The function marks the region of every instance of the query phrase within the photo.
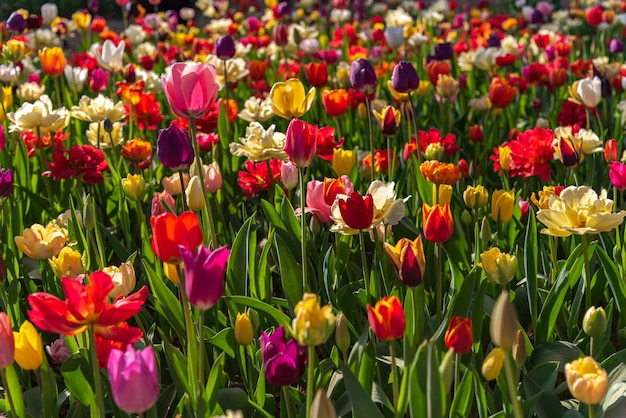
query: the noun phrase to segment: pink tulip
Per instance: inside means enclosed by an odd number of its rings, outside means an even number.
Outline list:
[[[173,113],[179,117],[194,118],[198,118],[204,116],[215,102],[218,94],[219,86],[216,80],[216,72],[214,67],[209,64],[176,62],[171,67],[171,72],[167,75],[162,75],[161,79],[163,90]]]
[[[142,413],[148,410],[156,403],[159,393],[159,378],[155,354],[151,346],[144,349],[135,351],[132,345],[127,345],[126,352],[113,348],[108,358],[107,367],[109,373],[113,398],[116,404],[124,411],[128,413]]]
[[[610,171],[609,172],[609,177],[611,182],[616,189],[621,190],[626,190],[626,164],[616,161],[609,164]]]
[[[10,322],[9,318],[5,312],[0,312],[0,369],[6,368],[12,364],[14,360],[14,337],[12,328]]]
[[[225,272],[230,252],[226,247],[222,247],[212,250],[204,246],[200,246],[196,251],[191,251],[182,246],[179,246],[180,256],[184,264],[185,280],[185,290],[191,305],[200,310],[204,311],[214,306],[222,296],[225,288]]]
[[[312,213],[321,223],[333,223],[330,217],[331,213],[331,208],[337,194],[330,190],[325,191],[325,183],[327,190],[330,183],[314,180],[308,183],[307,188],[306,202],[307,204],[306,212]],[[353,184],[349,180],[348,176],[344,175],[339,178],[339,183],[336,185],[343,184],[343,191],[339,190],[342,194],[351,195],[354,190]]]
[[[299,168],[308,167],[316,154],[317,148],[317,141],[319,129],[317,125],[313,125],[298,119],[294,117],[288,126],[286,133],[285,151],[291,162]]]

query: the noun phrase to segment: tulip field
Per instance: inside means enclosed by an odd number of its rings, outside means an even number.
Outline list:
[[[117,0],[103,17],[97,0],[67,13],[60,1],[0,15],[0,415],[12,418],[93,417],[470,418],[626,417],[626,142],[625,1],[573,1],[565,8],[543,1],[490,2],[333,0],[280,2],[199,0],[190,7],[164,11],[160,1]]]

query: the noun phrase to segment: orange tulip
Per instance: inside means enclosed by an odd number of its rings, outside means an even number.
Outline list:
[[[432,242],[439,243],[447,241],[451,238],[454,228],[454,221],[452,217],[449,203],[446,203],[443,207],[439,205],[430,206],[424,202],[422,210],[423,214],[423,229],[426,239]]]
[[[471,317],[466,317],[452,316],[450,323],[445,335],[445,344],[450,349],[454,349],[454,353],[464,354],[469,352],[473,344],[474,337],[473,332]]]
[[[495,77],[497,78],[492,79],[489,89],[489,98],[492,104],[496,107],[503,108],[510,104],[515,97],[517,93],[517,88],[509,84],[508,80],[501,78]]]
[[[157,216],[153,216],[150,220],[153,232],[152,243],[152,247],[156,256],[164,262],[171,263],[175,263],[180,262],[179,246],[181,246],[190,251],[194,250],[202,243],[203,237],[197,216],[192,212],[184,212],[179,217],[168,212]]]
[[[346,112],[348,108],[348,104],[349,94],[347,90],[343,89],[339,89],[337,90],[327,90],[323,91],[322,95],[322,99],[323,105],[325,109],[329,116],[333,117],[337,117],[342,115]]]
[[[406,326],[406,320],[404,310],[398,297],[394,295],[390,297],[386,296],[375,304],[375,308],[368,304],[367,306],[369,322],[375,335],[381,340],[388,341],[402,338],[404,334]]]
[[[438,61],[434,60],[426,65],[426,71],[431,84],[436,86],[440,75],[450,75],[451,71],[451,67],[448,61]]]
[[[67,61],[64,54],[62,49],[59,47],[46,47],[39,51],[39,56],[42,68],[44,72],[48,75],[53,76],[57,76],[62,75],[67,64]]]
[[[452,185],[461,179],[461,175],[459,167],[452,163],[446,163],[435,160],[429,160],[424,162],[420,166],[420,170],[423,176],[429,181],[436,184],[441,184]]]

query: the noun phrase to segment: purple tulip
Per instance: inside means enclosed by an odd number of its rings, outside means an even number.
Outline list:
[[[535,9],[531,12],[530,17],[530,23],[534,24],[538,24],[543,23],[544,19],[544,16],[542,12],[536,9]]]
[[[3,125],[0,125],[0,152],[3,151],[6,145],[6,137]]]
[[[392,73],[391,80],[392,87],[397,91],[401,93],[405,93],[417,90],[420,82],[418,74],[412,63],[405,61],[400,61],[394,68]]]
[[[276,12],[279,17],[287,17],[291,15],[291,10],[289,2],[284,1],[282,2],[281,2],[277,5]]]
[[[19,13],[13,11],[9,17],[6,22],[7,29],[14,32],[21,33],[26,29],[27,25],[26,19]]]
[[[373,67],[367,59],[359,58],[352,63],[350,69],[350,81],[353,88],[360,91],[368,92],[375,89],[377,82],[377,77]]]
[[[443,43],[436,44],[435,47],[435,56],[438,61],[448,60],[452,58],[454,54],[454,52],[452,46],[450,42],[441,42]]]
[[[285,343],[285,328],[283,326],[279,327],[269,336],[263,331],[260,339],[260,344],[265,372],[265,376],[268,382],[274,386],[284,386],[291,385],[297,382],[304,373],[306,365],[306,348],[299,345],[295,339],[291,338]]]
[[[230,250],[225,247],[221,247],[212,251],[208,247],[200,246],[196,252],[188,250],[182,246],[179,246],[180,256],[184,265],[186,294],[192,306],[203,311],[213,307],[221,297],[225,289],[224,279],[225,271],[230,253]]]
[[[107,364],[110,379],[113,398],[118,407],[128,413],[142,413],[148,410],[156,403],[159,393],[159,378],[155,354],[151,346],[135,351],[132,345],[128,345],[125,352],[114,348],[110,352]]]
[[[161,129],[158,136],[157,143],[157,154],[162,164],[166,167],[172,170],[177,171],[190,167],[194,160],[194,152],[191,141],[186,131],[181,129],[174,125],[170,125],[167,129]]]
[[[9,196],[12,192],[13,188],[13,174],[11,170],[2,168],[4,169],[0,169],[0,198],[5,198]]]
[[[624,45],[622,41],[616,38],[615,38],[611,40],[609,45],[609,49],[612,54],[620,53],[624,52]]]
[[[236,48],[235,43],[231,35],[228,34],[218,38],[215,47],[216,54],[219,59],[224,60],[230,59],[234,57]]]
[[[487,39],[487,43],[489,47],[500,48],[501,44],[500,38],[496,35],[492,35]]]
[[[88,0],[87,5],[88,9],[89,9],[95,13],[97,13],[99,9],[99,1],[97,0]]]

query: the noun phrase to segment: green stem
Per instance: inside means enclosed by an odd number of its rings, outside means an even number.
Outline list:
[[[178,174],[179,174],[179,178],[181,187],[181,196],[183,211],[184,212],[188,211],[188,206],[186,200],[186,190],[184,182],[184,174],[182,170],[180,170]]]
[[[313,364],[315,360],[315,346],[307,346],[308,356],[308,362],[307,387],[306,410],[306,416],[310,418],[311,407],[313,399],[314,387],[314,366]]]
[[[305,183],[304,178],[305,174],[303,168],[299,168],[300,196],[300,202],[301,214],[300,218],[301,224],[301,241],[302,263],[302,278],[303,282],[302,289],[306,292],[308,283],[307,278],[307,257],[306,246],[307,238],[306,217],[305,210],[306,206],[305,193]],[[271,178],[271,171],[270,176]]]
[[[369,303],[369,294],[370,290],[369,281],[370,277],[365,251],[364,232],[360,230],[359,235],[360,245],[361,259],[362,269],[362,273],[364,277],[364,281],[366,294],[366,299]]]
[[[584,260],[585,272],[585,283],[586,287],[585,292],[586,310],[592,306],[591,295],[591,281],[592,277],[591,276],[589,259],[588,250],[588,243],[586,235],[582,235],[581,238],[582,244],[582,248]]]
[[[441,322],[442,308],[442,301],[443,297],[442,292],[442,258],[441,243],[436,243],[436,251],[437,255],[436,260],[436,291],[435,295],[436,303],[436,316],[438,326]]]
[[[368,119],[370,139],[371,166],[371,171],[370,169],[371,175],[370,180],[374,182],[375,176],[374,147],[374,141],[372,124],[371,105],[369,96],[366,92],[366,104]]]
[[[595,339],[594,337],[590,337],[590,342],[589,355],[592,357],[594,357],[594,347]]]
[[[286,407],[287,411],[287,417],[290,418],[295,418],[296,416],[295,409],[294,411],[294,406],[288,392],[288,386],[284,386],[280,389],[282,389],[282,393],[285,400]]]
[[[454,364],[455,364],[454,369],[454,382],[453,386],[454,390],[453,392],[455,397],[457,394],[457,388],[459,383],[460,377],[460,369],[459,365],[460,361],[460,356],[458,353],[454,353],[455,357]]]
[[[391,361],[391,368],[392,388],[394,409],[397,409],[398,393],[399,393],[398,382],[398,378],[396,362],[394,339],[389,342]]]
[[[420,166],[422,161],[421,157],[421,153],[419,141],[418,136],[417,124],[416,120],[415,107],[413,103],[412,94],[413,93],[409,93],[409,100],[411,105],[412,119],[413,123],[414,131],[416,138],[417,145],[416,150],[417,155]],[[411,138],[408,139],[411,140]]]
[[[105,418],[105,412],[101,380],[96,347],[95,338],[95,329],[94,325],[90,325],[88,330],[90,345],[89,349],[90,353],[93,371],[94,383],[96,395],[96,405],[98,413],[98,418]],[[92,408],[92,416],[94,415]]]
[[[204,311],[200,310],[198,317],[198,381],[200,389],[204,387],[205,378],[204,377],[204,340],[203,336],[204,316]]]
[[[180,264],[176,264],[176,268],[179,279],[179,291],[184,317],[187,341],[187,360],[189,383],[191,392],[190,395],[191,399],[195,402],[197,392],[196,388],[197,380],[195,374],[196,361],[195,348],[195,344],[193,344],[194,332],[191,316],[191,309],[187,298],[185,286],[185,277]]]
[[[509,348],[505,355],[505,364],[504,364],[507,383],[510,398],[513,405],[514,417],[517,418],[524,418],[523,410],[518,398],[517,388],[517,384],[513,370],[511,353]]]
[[[9,403],[10,408],[9,415],[12,418],[17,417],[15,413],[15,407],[13,402],[13,398],[10,389],[9,391],[8,381],[7,381],[5,368],[1,368],[0,371],[0,376],[1,376],[4,389],[5,393],[5,397],[6,397]]]
[[[588,412],[588,418],[593,418],[595,417],[595,413],[594,406],[590,404],[587,404]]]
[[[226,60],[223,60],[224,76],[225,101],[225,106],[223,106],[227,119],[230,120],[230,114],[229,116],[230,111],[229,104],[229,93],[227,75],[227,64]],[[230,123],[226,124],[227,128],[227,132],[226,132],[228,140],[230,141]],[[270,174],[271,176],[271,171]]]

